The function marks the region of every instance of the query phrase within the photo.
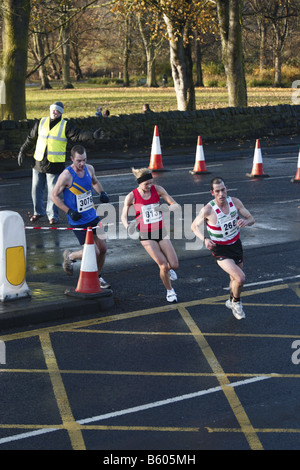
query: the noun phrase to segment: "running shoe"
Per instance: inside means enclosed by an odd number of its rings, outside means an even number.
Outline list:
[[[227,308],[232,310],[232,300],[229,298],[225,303],[225,305]]]
[[[177,276],[176,272],[172,269],[169,270],[169,274],[171,281],[173,281],[177,280]]]
[[[245,318],[245,313],[243,309],[242,303],[241,301],[237,302],[233,302],[235,301],[231,302],[232,306],[232,312],[236,319],[237,318],[239,320]]]
[[[167,294],[166,298],[168,302],[172,303],[176,303],[178,302],[177,300],[177,296],[174,290],[175,289],[170,289],[172,290],[167,290]]]
[[[100,287],[104,289],[107,289],[111,288],[111,285],[104,280],[101,276],[99,276],[100,286]]]
[[[63,264],[63,268],[67,275],[72,276],[73,274],[73,263],[76,261],[71,260],[69,256],[72,253],[71,250],[67,249],[63,251],[63,260],[64,258]]]

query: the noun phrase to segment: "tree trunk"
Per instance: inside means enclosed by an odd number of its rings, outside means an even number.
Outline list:
[[[131,47],[130,26],[130,18],[126,15],[125,22],[125,35],[124,39],[123,58],[123,86],[127,88],[130,84],[129,79],[129,70],[128,68],[130,55],[131,53]]]
[[[229,106],[238,107],[247,107],[247,91],[244,68],[243,50],[242,43],[242,31],[240,15],[241,4],[241,0],[217,0],[217,10],[220,30],[222,49],[222,55],[227,81]]]
[[[26,78],[28,39],[28,32],[30,9],[30,0],[2,0],[3,28],[3,57],[1,77],[5,87],[6,93],[6,102],[3,106],[3,119],[19,120],[26,119],[25,76]]]
[[[70,23],[68,19],[66,19],[62,26],[62,42],[63,40],[62,50],[63,54],[62,67],[63,89],[65,89],[74,88],[71,82],[70,71],[70,60],[71,56],[70,45]]]
[[[186,36],[186,31],[182,30],[179,36],[175,37],[174,32],[175,28],[171,19],[164,15],[164,20],[167,27],[170,45],[170,58],[172,73],[177,101],[177,107],[179,111],[195,110],[195,91],[192,73],[192,66],[191,47],[190,43],[185,43],[184,39]]]
[[[201,44],[199,40],[197,40],[197,33],[196,31],[195,42],[195,51],[196,61],[195,59],[196,65],[196,81],[195,86],[200,87],[204,87],[203,77],[202,64],[202,55]]]
[[[259,39],[259,71],[261,78],[266,68],[266,30],[267,28],[264,17],[261,15],[259,15],[257,20],[259,31],[260,36]]]
[[[146,83],[148,87],[157,87],[155,68],[156,62],[156,52],[157,48],[152,44],[151,39],[147,34],[144,23],[142,19],[140,14],[138,14],[137,18],[139,29],[142,39],[145,51],[147,68],[147,81]]]
[[[39,87],[43,90],[46,89],[50,89],[52,88],[49,81],[45,64],[44,55],[44,51],[43,40],[40,33],[34,33],[34,49],[35,55],[37,62],[41,64],[38,70],[40,79],[41,81],[41,87]]]
[[[274,86],[276,87],[280,87],[282,84],[281,65],[281,52],[279,49],[275,48],[274,53]]]

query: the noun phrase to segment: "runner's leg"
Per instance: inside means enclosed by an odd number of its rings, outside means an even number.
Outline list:
[[[170,240],[171,239],[166,238],[162,240],[159,243],[160,248],[163,253],[168,261],[169,267],[169,269],[174,269],[174,270],[178,269],[178,258],[174,248]]]
[[[159,243],[153,240],[144,240],[140,242],[152,259],[156,262],[159,267],[160,271],[160,277],[164,285],[167,290],[171,290],[172,288],[170,279],[169,274],[169,265],[168,260],[165,255],[162,251],[160,247]]]
[[[107,248],[106,242],[105,238],[101,237],[101,239],[96,235],[94,235],[94,239],[96,251],[97,262],[98,272],[100,276],[102,269],[102,268],[104,264],[106,256]],[[99,229],[98,227],[97,230]]]
[[[242,269],[243,265],[242,263],[238,265],[231,259],[227,258],[222,260],[217,260],[218,265],[230,276],[230,282],[229,287],[232,294],[234,298],[238,299],[240,297],[245,280],[245,275]]]

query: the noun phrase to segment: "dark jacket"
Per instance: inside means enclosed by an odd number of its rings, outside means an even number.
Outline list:
[[[91,142],[93,139],[93,132],[86,130],[82,130],[78,128],[72,123],[69,121],[67,121],[65,132],[68,140],[75,144],[78,143]],[[34,164],[33,168],[40,173],[44,173],[59,174],[63,171],[65,167],[65,163],[52,163],[47,160],[47,148],[43,158],[41,161],[34,160]],[[25,154],[32,151],[36,144],[38,137],[38,131],[40,120],[37,120],[34,125],[21,148],[19,152]],[[62,118],[62,116],[54,120],[50,120],[50,129],[56,125]]]

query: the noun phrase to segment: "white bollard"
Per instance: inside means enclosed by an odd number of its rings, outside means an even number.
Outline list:
[[[9,211],[0,211],[0,301],[6,301],[26,297],[31,297],[30,289],[28,287],[25,280],[26,268],[26,241],[24,223],[23,219],[17,212]]]

